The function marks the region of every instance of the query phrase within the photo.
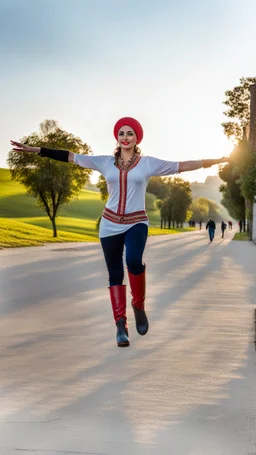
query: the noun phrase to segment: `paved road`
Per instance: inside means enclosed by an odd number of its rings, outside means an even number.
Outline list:
[[[0,251],[1,314],[0,325],[0,455],[65,455],[69,454],[128,455],[256,455],[256,388],[255,371],[256,361],[254,340],[255,334],[254,315],[256,304],[256,283],[255,279],[256,247],[248,242],[232,242],[230,232],[223,241],[218,231],[213,244],[209,244],[205,230],[181,235],[149,237],[145,258],[148,276],[147,305],[150,322],[150,331],[146,337],[137,336],[130,306],[129,312],[131,347],[119,350],[115,344],[115,331],[108,297],[106,273],[99,244],[48,245],[43,247]]]

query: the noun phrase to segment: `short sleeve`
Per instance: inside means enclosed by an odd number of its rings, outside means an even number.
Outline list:
[[[103,173],[105,168],[110,161],[114,159],[112,156],[105,155],[99,156],[87,155],[79,154],[75,154],[74,160],[74,164],[76,164],[84,168],[95,170],[101,172],[99,173]]]
[[[179,162],[173,161],[162,160],[154,157],[147,157],[150,172],[150,176],[167,176],[173,174],[175,174],[179,172]]]

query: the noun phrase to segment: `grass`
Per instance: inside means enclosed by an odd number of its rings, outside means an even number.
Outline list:
[[[57,239],[52,237],[52,230],[36,226],[31,225],[18,221],[6,219],[0,219],[0,248],[20,247],[33,246],[39,246],[46,243],[69,242],[98,242],[97,232],[94,237],[92,236],[75,234],[59,230]]]
[[[96,227],[96,221],[92,219],[84,219],[65,217],[61,216],[56,218],[57,232],[61,231],[65,231],[68,235],[69,232],[81,235],[91,236],[95,238],[98,234]],[[47,216],[43,216],[45,217],[19,218],[20,222],[44,228],[52,231],[52,224],[50,220]],[[16,221],[13,218],[9,220]]]
[[[249,237],[247,232],[240,232],[242,233],[238,232],[240,233],[236,233],[233,238],[233,240],[245,241],[249,241]]]
[[[100,199],[100,193],[83,189],[78,198],[62,208],[56,220],[58,238],[53,238],[52,227],[50,219],[38,206],[35,198],[27,194],[25,188],[16,181],[11,180],[9,169],[0,169],[0,248],[30,246],[34,246],[52,242],[98,242],[98,232],[96,229],[96,221],[101,214],[105,203]],[[160,235],[173,234],[193,230],[192,228],[176,229],[160,229],[160,216],[158,211],[148,213],[150,226],[149,231],[149,235]]]
[[[149,236],[160,235],[168,235],[180,233],[192,231],[195,231],[195,228],[182,228],[166,229],[162,229],[158,227],[157,228],[153,227],[149,227]]]

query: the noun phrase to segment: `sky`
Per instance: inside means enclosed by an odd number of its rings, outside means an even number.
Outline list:
[[[225,92],[240,84],[240,77],[255,77],[256,33],[255,21],[256,13],[256,0],[130,0],[125,2],[107,0],[0,0],[0,163],[0,167],[8,167],[6,160],[10,149],[10,139],[17,140],[39,129],[40,123],[46,119],[55,119],[60,127],[79,137],[91,147],[95,155],[112,154],[116,144],[113,134],[113,126],[120,117],[131,116],[139,120],[144,130],[144,138],[140,146],[143,154],[173,161],[215,158],[227,155],[232,151],[233,145],[224,135],[221,123],[228,120],[224,113]],[[218,171],[218,166],[209,169],[185,173],[181,176],[190,181],[204,181],[207,175],[215,175]],[[96,181],[99,174],[94,172],[92,182]]]

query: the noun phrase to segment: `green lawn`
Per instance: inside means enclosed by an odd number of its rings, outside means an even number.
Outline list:
[[[57,227],[57,231],[63,231],[75,233],[81,235],[93,236],[94,237],[98,235],[95,227],[96,223],[95,219],[91,219],[85,218],[84,219],[67,217],[63,216],[59,216],[56,220]],[[20,222],[52,230],[52,224],[48,216],[41,217],[27,217],[16,219],[11,217],[10,220],[20,221]]]
[[[0,248],[36,245],[40,245],[50,242],[78,242],[98,241],[98,232],[96,229],[96,220],[101,215],[104,205],[100,197],[100,193],[83,189],[78,198],[71,203],[62,208],[56,220],[58,237],[55,240],[52,236],[52,227],[50,219],[45,214],[37,205],[35,198],[27,194],[24,187],[15,181],[11,181],[9,169],[0,169]],[[150,224],[149,235],[173,234],[179,232],[184,232],[192,229],[160,229],[160,217],[159,212],[148,212]]]
[[[249,237],[247,232],[240,232],[242,233],[238,232],[240,233],[236,233],[233,238],[233,240],[245,241],[249,241]]]
[[[13,220],[0,218],[0,248],[14,247],[37,246],[47,243],[66,242],[92,242],[90,241],[98,242],[97,233],[94,238],[93,236],[75,234],[59,230],[57,239],[52,237],[52,230],[47,229]]]

